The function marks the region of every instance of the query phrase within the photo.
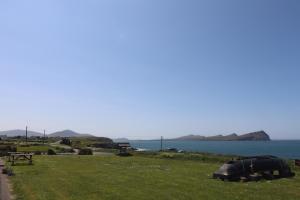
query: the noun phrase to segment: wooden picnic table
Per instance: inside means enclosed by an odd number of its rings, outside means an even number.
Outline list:
[[[14,162],[21,161],[28,161],[28,164],[32,164],[33,160],[32,157],[33,159],[33,154],[31,153],[14,152],[13,152],[9,152],[8,161],[9,162],[11,162],[13,166],[16,163]]]

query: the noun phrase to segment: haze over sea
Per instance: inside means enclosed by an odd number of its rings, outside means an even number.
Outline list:
[[[300,158],[300,140],[283,140],[261,141],[179,141],[163,140],[163,148],[176,148],[182,150],[196,152],[204,152],[222,154],[229,154],[246,156],[257,155],[272,155],[284,158],[288,158],[295,159]],[[138,148],[150,150],[160,150],[160,140],[133,140],[129,142],[133,147]]]

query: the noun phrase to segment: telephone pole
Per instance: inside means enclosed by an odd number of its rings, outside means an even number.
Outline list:
[[[27,143],[27,138],[28,134],[27,136],[28,132],[27,129],[28,127],[26,125],[26,145]]]
[[[45,143],[45,138],[46,140],[45,135],[45,129],[44,131],[44,136],[43,143]]]

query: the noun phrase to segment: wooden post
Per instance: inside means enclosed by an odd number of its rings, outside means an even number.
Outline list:
[[[161,136],[161,151],[163,151],[163,136]]]

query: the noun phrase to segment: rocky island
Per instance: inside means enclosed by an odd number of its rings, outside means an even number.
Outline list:
[[[239,135],[238,135],[234,133],[229,135],[224,135],[226,136],[221,135],[211,136],[207,137],[199,135],[189,135],[173,139],[170,140],[172,140],[191,141],[189,140],[200,141],[269,141],[271,140],[268,134],[264,131],[256,131],[258,132],[253,132],[245,134]]]

